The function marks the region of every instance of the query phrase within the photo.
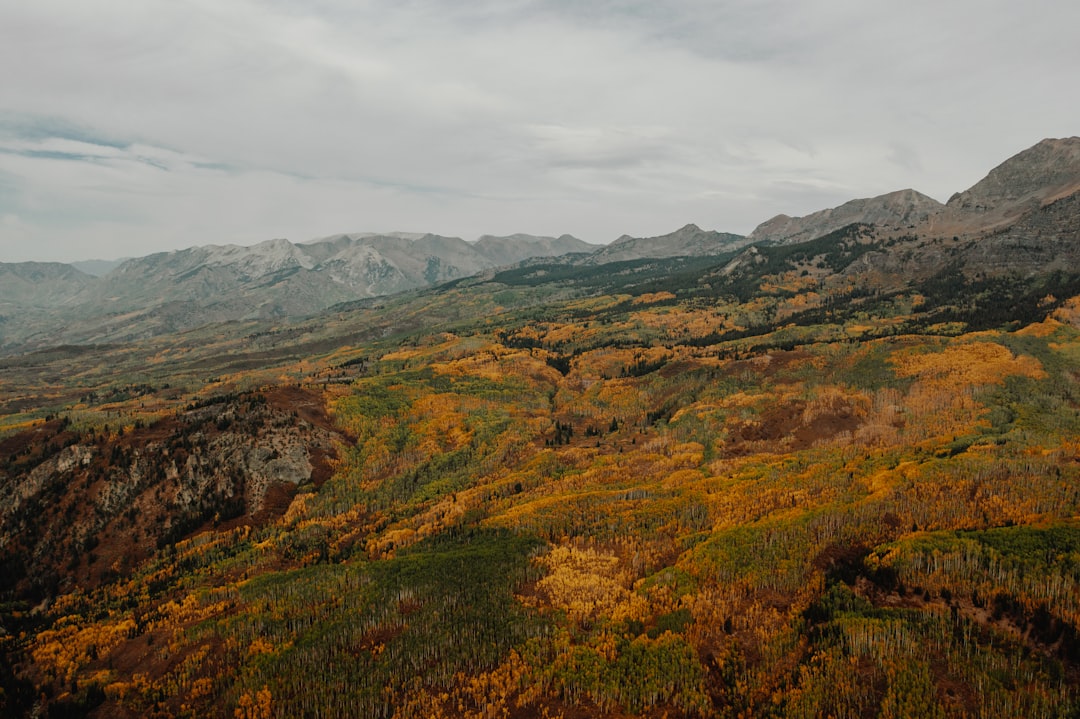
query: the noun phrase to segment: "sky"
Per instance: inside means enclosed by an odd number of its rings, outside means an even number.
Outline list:
[[[429,232],[472,240],[483,234],[573,235],[590,242],[666,234],[686,224],[743,234],[777,213],[799,216],[852,199],[913,187],[941,201],[979,181],[993,166],[1044,138],[1079,135],[1080,4],[1049,0],[594,0],[81,0],[0,1],[0,261],[112,259],[205,244],[249,244],[282,237],[298,242],[344,232]]]

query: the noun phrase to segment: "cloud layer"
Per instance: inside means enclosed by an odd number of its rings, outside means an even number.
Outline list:
[[[0,8],[0,66],[7,68],[0,103],[0,261],[119,257],[200,244],[251,243],[275,237],[303,240],[342,231],[429,231],[472,238],[484,233],[573,234],[593,242],[667,232],[687,223],[740,233],[780,211],[797,216],[856,197],[913,187],[941,199],[976,182],[994,164],[1047,136],[1077,135],[1080,99],[1072,90],[1080,56],[1073,29],[1080,25],[1080,6],[1046,0],[1018,4],[1000,0],[892,3],[845,0],[650,0],[521,0],[277,1],[229,0],[39,0]]]

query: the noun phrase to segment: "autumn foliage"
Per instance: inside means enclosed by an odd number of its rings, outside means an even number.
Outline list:
[[[663,287],[633,295],[559,298],[533,309],[461,318],[455,324],[343,346],[278,371],[320,401],[340,434],[324,478],[290,487],[281,511],[194,524],[122,571],[95,575],[95,584],[62,583],[34,615],[16,596],[5,608],[4,654],[20,666],[0,698],[46,716],[283,717],[922,717],[1073,716],[1080,704],[1080,390],[1080,337],[1074,300],[1038,324],[974,332],[955,325],[902,325],[925,298],[898,294],[872,311],[815,325],[788,322],[830,308],[838,292],[808,274],[780,273],[746,303],[725,296],[689,300]],[[36,478],[78,450],[17,450],[5,477]],[[4,529],[34,524],[9,490]],[[196,452],[175,444],[169,462],[196,462]],[[287,415],[266,414],[277,427],[292,426]]]

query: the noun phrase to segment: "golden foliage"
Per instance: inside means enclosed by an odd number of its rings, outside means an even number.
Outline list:
[[[271,703],[272,699],[271,693],[268,687],[264,687],[253,694],[249,691],[242,694],[234,711],[234,718],[239,719],[271,719],[273,715]]]
[[[667,300],[673,300],[677,298],[673,293],[666,291],[662,291],[660,292],[643,294],[634,298],[632,304],[638,305],[651,304]]]
[[[1069,299],[1053,313],[1052,318],[1064,324],[1068,324],[1080,328],[1080,295]]]
[[[55,678],[70,682],[82,666],[99,657],[106,655],[109,651],[134,634],[137,625],[131,618],[125,618],[108,622],[93,624],[80,628],[76,624],[68,623],[56,629],[45,630],[37,635],[31,653],[35,662]]]
[[[719,714],[814,716],[903,715],[922,708],[912,687],[934,693],[924,675],[889,663],[877,634],[903,630],[866,615],[822,631],[807,631],[826,593],[839,584],[877,581],[866,573],[850,583],[845,572],[897,565],[905,582],[933,589],[1008,590],[1035,608],[1037,599],[1074,626],[1080,613],[1075,580],[991,565],[960,550],[911,558],[896,552],[862,562],[844,554],[933,531],[1057,520],[1076,509],[1075,338],[1080,297],[1020,335],[1058,355],[1046,363],[1060,392],[1053,434],[1019,396],[990,420],[995,395],[982,389],[1011,377],[1048,378],[1039,360],[1009,351],[1002,331],[951,338],[907,336],[848,342],[837,337],[876,332],[905,318],[857,316],[819,344],[794,326],[707,347],[689,340],[771,321],[823,304],[813,277],[788,275],[765,286],[795,297],[760,299],[738,306],[701,301],[651,308],[676,297],[669,292],[630,297],[581,300],[580,307],[614,309],[602,322],[569,313],[523,315],[519,329],[438,334],[335,353],[333,361],[384,354],[350,384],[324,388],[338,422],[357,436],[318,491],[300,494],[281,518],[255,528],[209,531],[169,547],[137,574],[108,583],[101,594],[68,593],[53,602],[53,627],[26,640],[35,669],[60,693],[64,683],[93,681],[134,715],[149,708],[150,697],[181,696],[190,715],[207,706],[242,719],[294,714],[306,679],[391,668],[408,675],[379,695],[385,716],[483,719],[541,714],[556,706],[577,717],[592,708],[614,715]],[[443,598],[428,585],[435,573],[410,571],[447,537],[481,543],[488,532],[530,541],[519,557],[520,574],[488,615],[461,623],[460,585]],[[663,675],[655,658],[678,656],[707,679],[716,704],[659,690],[634,709],[619,705],[623,685]],[[138,636],[165,671],[117,676],[100,670],[124,642]],[[481,649],[454,667],[417,632],[423,620],[463,648],[474,639]],[[573,428],[572,438],[543,448],[556,422]],[[307,658],[287,689],[278,683],[297,657]],[[315,361],[292,366],[288,379],[321,369]],[[873,686],[858,686],[874,651]],[[107,617],[86,610],[104,597],[110,601]],[[988,644],[963,649],[981,657],[998,650]],[[282,573],[263,585],[265,568]]]
[[[993,342],[976,341],[951,345],[938,353],[910,353],[894,356],[893,361],[897,375],[903,377],[914,377],[936,389],[947,389],[954,390],[959,387],[976,385],[999,384],[1008,376],[1016,375],[1039,379],[1046,376],[1038,360],[1028,356],[1015,357],[1006,347]]]
[[[644,597],[629,589],[633,581],[632,575],[620,565],[619,559],[615,555],[601,553],[591,548],[580,549],[572,546],[558,546],[538,560],[550,573],[537,583],[536,594],[542,604],[565,612],[573,621],[582,622],[604,618],[619,621],[644,619],[648,612],[648,604]]]

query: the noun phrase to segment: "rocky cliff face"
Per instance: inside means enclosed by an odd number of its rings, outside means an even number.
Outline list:
[[[968,277],[1020,276],[1045,275],[1057,271],[1071,274],[1080,270],[1080,137],[1047,139],[1013,156],[990,171],[986,177],[967,190],[954,194],[943,209],[915,228],[919,236],[954,248],[949,257],[939,259],[958,264]]]
[[[1080,192],[1074,192],[1044,205],[1040,204],[1021,216],[1016,221],[964,245],[961,253],[963,262],[969,273],[987,276],[1010,274],[1025,276],[1055,272],[1073,273],[1080,272]]]
[[[196,405],[174,417],[165,417],[150,427],[78,429],[60,418],[0,441],[0,551],[7,564],[0,568],[4,586],[49,593],[60,576],[90,587],[111,573],[132,566],[164,544],[175,541],[201,528],[226,524],[259,524],[284,512],[301,485],[317,486],[328,477],[339,437],[315,396],[297,389],[279,388],[272,392],[229,395]]]
[[[873,250],[844,271],[845,276],[873,276],[888,284],[901,286],[904,281],[928,276],[948,265],[954,265],[970,278],[1076,271],[1080,266],[1080,138],[1047,139],[1003,162],[968,190],[954,194],[945,206],[911,189],[850,203],[795,219],[782,215],[761,224],[750,236],[750,241],[785,245],[812,241],[853,223],[870,225],[879,239],[892,238],[888,246]]]

